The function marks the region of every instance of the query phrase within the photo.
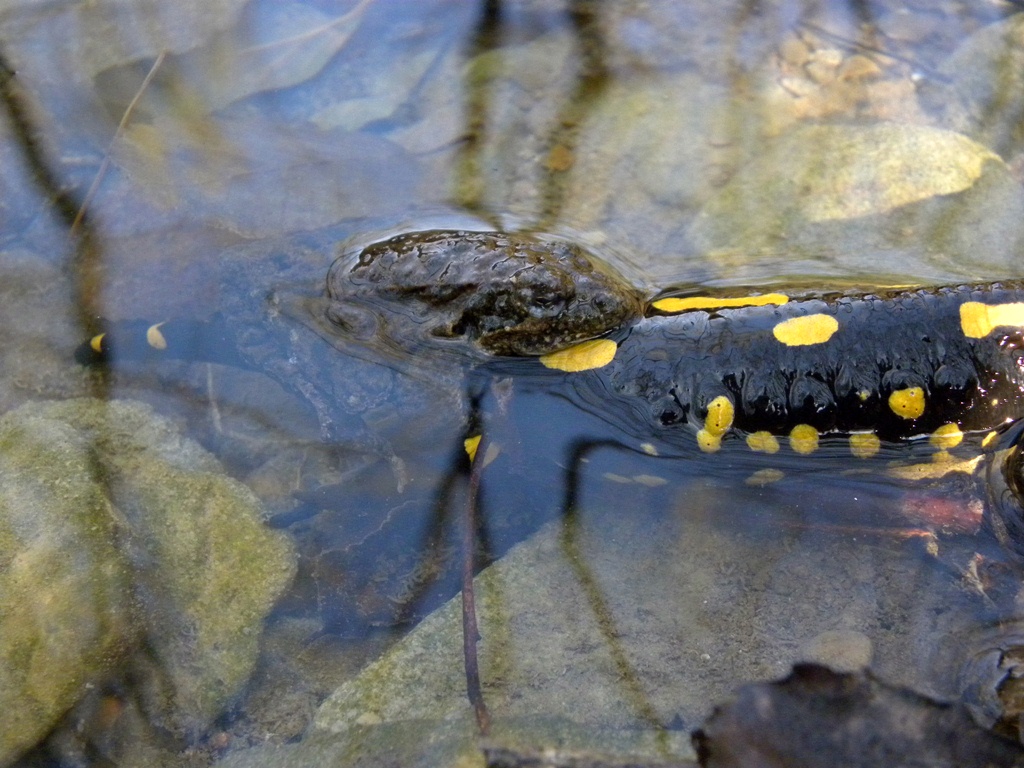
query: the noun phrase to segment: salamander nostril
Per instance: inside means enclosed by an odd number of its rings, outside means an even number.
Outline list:
[[[681,423],[683,420],[683,415],[680,409],[676,408],[667,408],[660,414],[659,419],[662,426],[670,426]]]

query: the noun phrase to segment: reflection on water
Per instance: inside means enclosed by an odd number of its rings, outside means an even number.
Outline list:
[[[959,697],[964,656],[1013,646],[1018,570],[994,532],[907,536],[909,511],[959,512],[996,479],[917,486],[825,462],[778,480],[752,461],[727,458],[714,467],[618,449],[614,419],[574,407],[572,393],[498,369],[478,414],[470,406],[473,379],[431,360],[389,367],[303,320],[322,295],[337,242],[442,225],[552,232],[605,252],[645,294],[665,286],[946,284],[1021,276],[1024,28],[1015,3],[775,2],[769,3],[387,0],[339,3],[218,0],[202,5],[10,2],[0,13],[3,77],[0,322],[6,333],[0,369],[4,492],[58,460],[14,452],[25,434],[49,436],[95,499],[111,497],[113,547],[73,542],[82,584],[96,578],[86,560],[132,579],[108,583],[133,610],[126,619],[86,590],[81,597],[113,651],[93,663],[50,654],[68,619],[11,607],[23,623],[0,632],[1,704],[22,714],[13,737],[0,727],[0,764],[159,764],[259,763],[266,755],[244,749],[295,740],[289,760],[310,762],[307,729],[348,757],[354,726],[371,747],[392,722],[467,716],[457,616],[442,604],[458,591],[467,465],[462,443],[475,417],[493,445],[480,499],[477,562],[495,564],[480,584],[483,689],[497,722],[541,714],[526,737],[572,722],[578,748],[687,755],[684,735],[741,681],[781,676],[798,657],[855,667],[867,659],[882,678],[942,697]],[[259,515],[294,551],[295,580],[270,610],[250,616],[244,634],[262,637],[262,651],[216,657],[241,683],[226,691],[165,649],[201,647],[207,613],[154,614],[162,554],[140,547],[139,511],[174,485],[134,491],[111,469],[128,460],[88,418],[14,411],[27,402],[88,396],[146,401],[219,459],[216,465],[193,443],[167,437],[204,472],[228,472],[259,496]],[[185,361],[120,366],[104,374],[75,367],[72,350],[95,332],[96,318],[228,320],[249,370]],[[38,513],[35,538],[0,527],[0,584],[63,537]],[[159,440],[136,449],[160,479],[183,471],[171,447]],[[314,397],[328,383],[344,394],[345,421],[326,431]],[[228,605],[253,575],[220,571],[208,600]],[[1000,717],[989,689],[975,681],[965,688],[987,723]],[[180,568],[213,574],[214,555],[198,546]],[[41,505],[40,497],[4,497],[0,510]],[[446,724],[433,723],[437,743],[457,744]],[[55,520],[77,509],[55,491]],[[200,524],[212,511],[182,509],[180,519]],[[649,742],[611,739],[621,731],[654,735]],[[977,675],[1000,681],[999,660]],[[161,645],[156,634],[171,632],[182,645]]]

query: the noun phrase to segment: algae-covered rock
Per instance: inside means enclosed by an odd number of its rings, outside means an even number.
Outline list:
[[[260,503],[247,488],[226,476],[215,458],[142,404],[83,399],[27,405],[0,418],[0,471],[4,479],[0,507],[0,563],[6,564],[1,578],[14,580],[0,591],[0,651],[5,657],[0,673],[11,680],[0,687],[0,701],[47,700],[46,718],[38,706],[7,707],[7,711],[39,712],[29,718],[36,728],[17,726],[11,754],[38,739],[77,698],[80,683],[120,657],[113,651],[130,648],[130,641],[140,634],[160,664],[166,698],[162,724],[178,730],[202,727],[223,710],[250,675],[257,656],[262,621],[294,574],[295,557],[289,540],[263,526]],[[45,674],[55,679],[46,687],[40,683]],[[0,733],[12,722],[5,718]]]
[[[217,768],[305,768],[309,766],[349,766],[353,768],[400,765],[406,768],[433,768],[437,766],[457,766],[461,768],[482,768],[493,765],[659,766],[663,768],[697,768],[685,758],[692,754],[688,732],[659,729],[611,729],[602,733],[583,727],[567,718],[541,716],[494,719],[487,737],[480,738],[468,712],[461,717],[446,719],[424,719],[357,727],[346,740],[332,734],[316,732],[299,743],[265,745],[233,753],[217,764]]]
[[[784,253],[788,272],[815,271],[800,259],[818,260],[834,269],[837,262],[850,271],[877,271],[881,253],[900,254],[898,271],[941,280],[1018,275],[1020,247],[1024,242],[1024,194],[1001,159],[989,149],[958,133],[919,126],[881,124],[870,126],[811,125],[799,127],[764,148],[763,153],[743,168],[704,206],[688,233],[699,249],[717,252],[720,263],[728,263],[730,254],[743,254],[741,264],[756,262],[758,253]]]
[[[0,713],[0,765],[6,765],[44,736],[81,695],[85,686],[119,656],[134,635],[129,567],[115,546],[120,532],[114,512],[100,485],[93,479],[92,452],[88,439],[70,426],[50,419],[22,415],[0,419]]]

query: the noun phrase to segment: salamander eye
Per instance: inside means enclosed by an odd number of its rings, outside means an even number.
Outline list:
[[[535,306],[546,309],[553,307],[560,302],[556,296],[548,294],[538,294],[533,297],[532,302]]]
[[[545,287],[534,287],[524,293],[524,299],[527,307],[531,310],[531,314],[540,314],[551,315],[561,311],[565,304],[565,297],[561,295],[555,290]]]

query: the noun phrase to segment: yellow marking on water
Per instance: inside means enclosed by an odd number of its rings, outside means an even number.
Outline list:
[[[477,435],[464,439],[464,449],[472,463],[475,459],[479,444],[482,438],[482,435]]]
[[[719,395],[713,399],[708,406],[708,410],[703,429],[712,435],[720,437],[732,426],[735,414],[735,409],[731,399],[724,395]]]
[[[795,452],[806,455],[814,452],[818,448],[819,442],[819,433],[813,426],[805,424],[798,424],[790,431],[790,445]]]
[[[925,407],[925,398],[923,389],[919,387],[911,387],[893,391],[889,397],[888,404],[893,413],[904,419],[916,419],[924,413]]]
[[[745,479],[745,484],[749,486],[762,487],[783,479],[785,475],[782,471],[772,468],[765,468],[755,472]]]
[[[664,478],[658,476],[647,474],[638,474],[631,477],[626,476],[616,473],[606,472],[602,475],[605,480],[620,484],[637,484],[651,488],[665,485],[668,481]]]
[[[706,453],[713,453],[718,451],[721,447],[722,440],[721,435],[717,435],[710,432],[706,429],[700,429],[697,433],[697,443],[700,450]]]
[[[773,334],[778,341],[788,346],[800,346],[820,344],[828,341],[838,329],[838,322],[833,316],[819,313],[810,315],[791,318],[781,322],[773,328]]]
[[[981,448],[988,448],[995,442],[998,437],[998,432],[994,430],[988,433],[981,441]]]
[[[664,478],[658,476],[646,474],[633,475],[632,481],[636,483],[651,488],[661,486],[667,484],[668,481]]]
[[[780,448],[779,442],[776,436],[766,431],[759,431],[749,434],[746,438],[746,442],[749,448],[753,451],[769,454],[776,454]]]
[[[940,427],[933,432],[929,439],[931,444],[937,448],[945,450],[954,448],[962,443],[964,436],[958,425],[953,423],[949,423]]]
[[[914,481],[941,479],[955,472],[961,472],[972,475],[980,462],[985,458],[980,454],[969,459],[921,463],[892,467],[885,470],[887,475],[900,479]]]
[[[849,435],[849,444],[851,452],[855,457],[865,459],[873,457],[879,452],[881,443],[879,438],[876,434],[869,432],[856,432]]]
[[[788,296],[778,293],[770,293],[765,295],[729,298],[699,296],[693,297],[671,297],[657,300],[652,303],[652,307],[660,311],[668,313],[678,313],[693,310],[712,310],[726,308],[735,308],[757,306],[780,305],[786,304],[789,300]]]
[[[961,327],[966,337],[973,338],[984,338],[996,328],[1001,326],[1024,327],[1024,303],[1019,302],[993,305],[984,304],[979,302],[966,302],[960,306],[960,313]]]
[[[91,339],[89,344],[91,349],[98,354],[102,354],[104,352],[102,344],[106,334],[101,332],[100,334],[96,335]]]
[[[583,342],[562,350],[544,355],[539,358],[541,363],[546,367],[567,372],[577,372],[600,368],[610,363],[616,353],[617,347],[616,343],[609,339],[596,339]]]
[[[656,446],[649,442],[645,442],[640,444],[641,450],[648,455],[653,456],[659,456]]]
[[[168,345],[165,337],[159,329],[165,323],[161,322],[153,325],[148,328],[146,332],[146,341],[151,348],[162,351],[166,349]]]
[[[949,453],[949,451],[942,449],[931,456],[933,463],[939,464],[944,463],[948,463],[954,461],[953,455]]]

